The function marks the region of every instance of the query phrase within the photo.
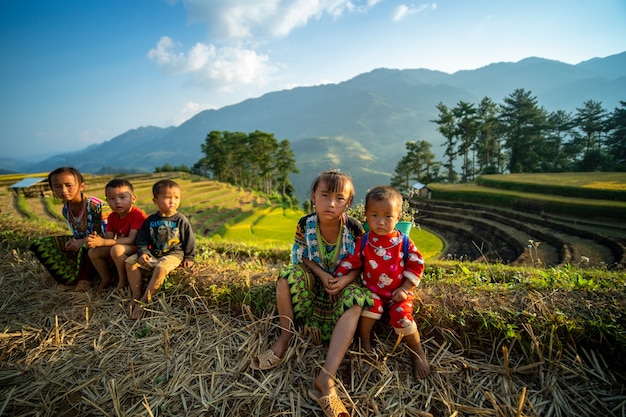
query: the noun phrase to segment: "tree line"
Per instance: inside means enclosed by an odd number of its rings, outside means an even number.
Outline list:
[[[603,108],[601,102],[588,100],[573,113],[560,110],[550,112],[540,106],[530,91],[517,89],[498,104],[487,96],[477,104],[460,100],[452,109],[443,103],[437,104],[438,117],[431,122],[438,124],[437,130],[444,138],[444,162],[436,161],[429,142],[422,140],[406,143],[407,152],[396,165],[391,184],[402,189],[409,189],[412,182],[471,182],[477,175],[498,173],[626,171],[626,101],[620,101],[620,106],[609,112]]]
[[[295,199],[295,190],[289,179],[290,173],[299,173],[296,164],[295,156],[288,140],[278,141],[273,134],[257,130],[249,133],[224,131],[210,131],[201,147],[203,157],[192,166],[191,173],[205,176],[220,181],[257,190],[269,195],[276,192]]]

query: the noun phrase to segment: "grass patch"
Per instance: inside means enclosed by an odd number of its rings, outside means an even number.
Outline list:
[[[430,232],[421,228],[413,227],[409,235],[422,254],[425,260],[433,259],[444,253],[445,245],[441,238]]]

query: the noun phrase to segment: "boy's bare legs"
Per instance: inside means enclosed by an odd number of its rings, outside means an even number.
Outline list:
[[[314,381],[315,388],[321,392],[323,397],[335,392],[335,385],[334,381],[339,367],[350,345],[355,332],[362,311],[362,307],[355,305],[344,313],[337,322],[332,334],[327,354],[323,368],[316,377]]]
[[[430,373],[430,366],[428,362],[426,354],[421,344],[419,332],[417,330],[415,333],[408,335],[404,336],[404,339],[410,349],[410,356],[411,354],[414,370],[414,377],[417,379],[423,379],[427,377]]]
[[[113,281],[113,277],[109,268],[108,260],[111,247],[102,246],[89,249],[88,254],[94,266],[101,278],[101,281],[94,294],[98,295],[104,291]]]
[[[369,354],[373,354],[373,349],[371,343],[371,336],[372,330],[377,320],[369,317],[360,317],[359,321],[358,328],[359,337],[361,342],[361,346],[365,353]]]
[[[162,285],[167,275],[167,270],[161,267],[155,267],[152,272],[152,276],[142,297],[139,301],[146,303],[150,302],[152,295],[155,294]]]
[[[141,271],[137,267],[137,271],[139,275],[139,291],[136,293],[137,287],[135,284],[136,278],[136,274],[133,273],[131,279],[131,271],[127,271],[129,281],[131,288],[131,292],[133,295],[133,299],[130,317],[132,319],[138,319],[142,317],[143,313],[143,304],[149,303],[153,294],[161,287],[167,275],[167,270],[161,267],[155,267],[152,272],[152,276],[143,295],[141,293]],[[142,295],[141,298],[137,298],[135,294]]]
[[[129,245],[115,244],[110,250],[110,255],[116,267],[118,274],[118,279],[117,290],[122,289],[128,286],[128,282],[125,264],[125,260],[127,259],[130,254],[132,254],[134,249]]]
[[[274,342],[270,348],[277,357],[283,358],[293,335],[293,325],[294,315],[292,301],[289,286],[287,280],[283,278],[278,278],[276,285],[276,290],[277,306],[281,328],[281,332],[278,339]]]
[[[133,264],[125,264],[126,271],[130,289],[131,291],[131,301],[129,306],[130,312],[130,318],[136,319],[141,317],[142,312],[143,314],[143,309],[138,302],[142,296],[142,276],[139,263]]]

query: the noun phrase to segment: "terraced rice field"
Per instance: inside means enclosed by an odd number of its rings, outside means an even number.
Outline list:
[[[418,199],[413,201],[418,212],[416,221],[422,228],[435,233],[446,242],[441,258],[491,262],[524,266],[547,267],[570,264],[609,268],[626,265],[626,220],[605,222],[561,217],[557,215],[538,214],[477,204]],[[295,224],[301,213],[272,206],[266,197],[246,189],[182,173],[157,173],[129,176],[138,198],[136,205],[149,213],[154,211],[151,188],[153,183],[160,178],[170,178],[178,182],[183,190],[180,211],[187,215],[198,235],[254,246],[263,240],[265,246],[275,247],[292,239],[294,230],[290,227],[276,227],[277,224]],[[61,203],[52,197],[22,198],[5,191],[1,194],[6,198],[4,207],[11,207],[24,216],[66,227],[64,220],[60,217]],[[104,186],[113,176],[87,176],[87,192],[104,199]]]
[[[228,223],[235,223],[253,214],[254,209],[266,206],[268,202],[265,197],[249,190],[210,180],[184,174],[166,173],[155,174],[133,175],[127,178],[132,182],[137,198],[136,205],[148,213],[154,212],[156,208],[152,200],[152,186],[159,178],[169,178],[180,184],[182,189],[182,202],[179,210],[189,218],[196,233],[203,236],[209,236]],[[50,195],[34,198],[17,197],[11,193],[7,192],[5,188],[1,193],[8,205],[24,216],[32,217],[44,222],[51,222],[65,228],[65,222],[60,215],[61,211],[61,202]],[[87,186],[85,193],[96,196],[104,200],[104,189],[106,184],[113,176],[95,176],[86,178]],[[1,184],[6,188],[9,184]]]
[[[450,257],[517,265],[534,266],[549,266],[584,263],[589,266],[612,268],[620,264],[626,264],[625,247],[626,225],[622,224],[578,221],[530,214],[475,204],[446,202],[430,200],[420,200],[415,204],[419,212],[417,222],[443,237],[448,244],[444,256]]]

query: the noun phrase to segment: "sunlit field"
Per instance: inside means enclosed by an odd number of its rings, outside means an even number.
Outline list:
[[[242,221],[230,226],[225,226],[223,234],[218,233],[212,236],[211,240],[233,243],[241,243],[262,249],[289,249],[293,242],[297,221],[304,215],[302,211],[290,208],[286,209],[274,207],[262,210]],[[434,258],[442,252],[444,246],[441,239],[426,230],[415,227],[411,231],[410,236],[422,253],[425,259]]]

